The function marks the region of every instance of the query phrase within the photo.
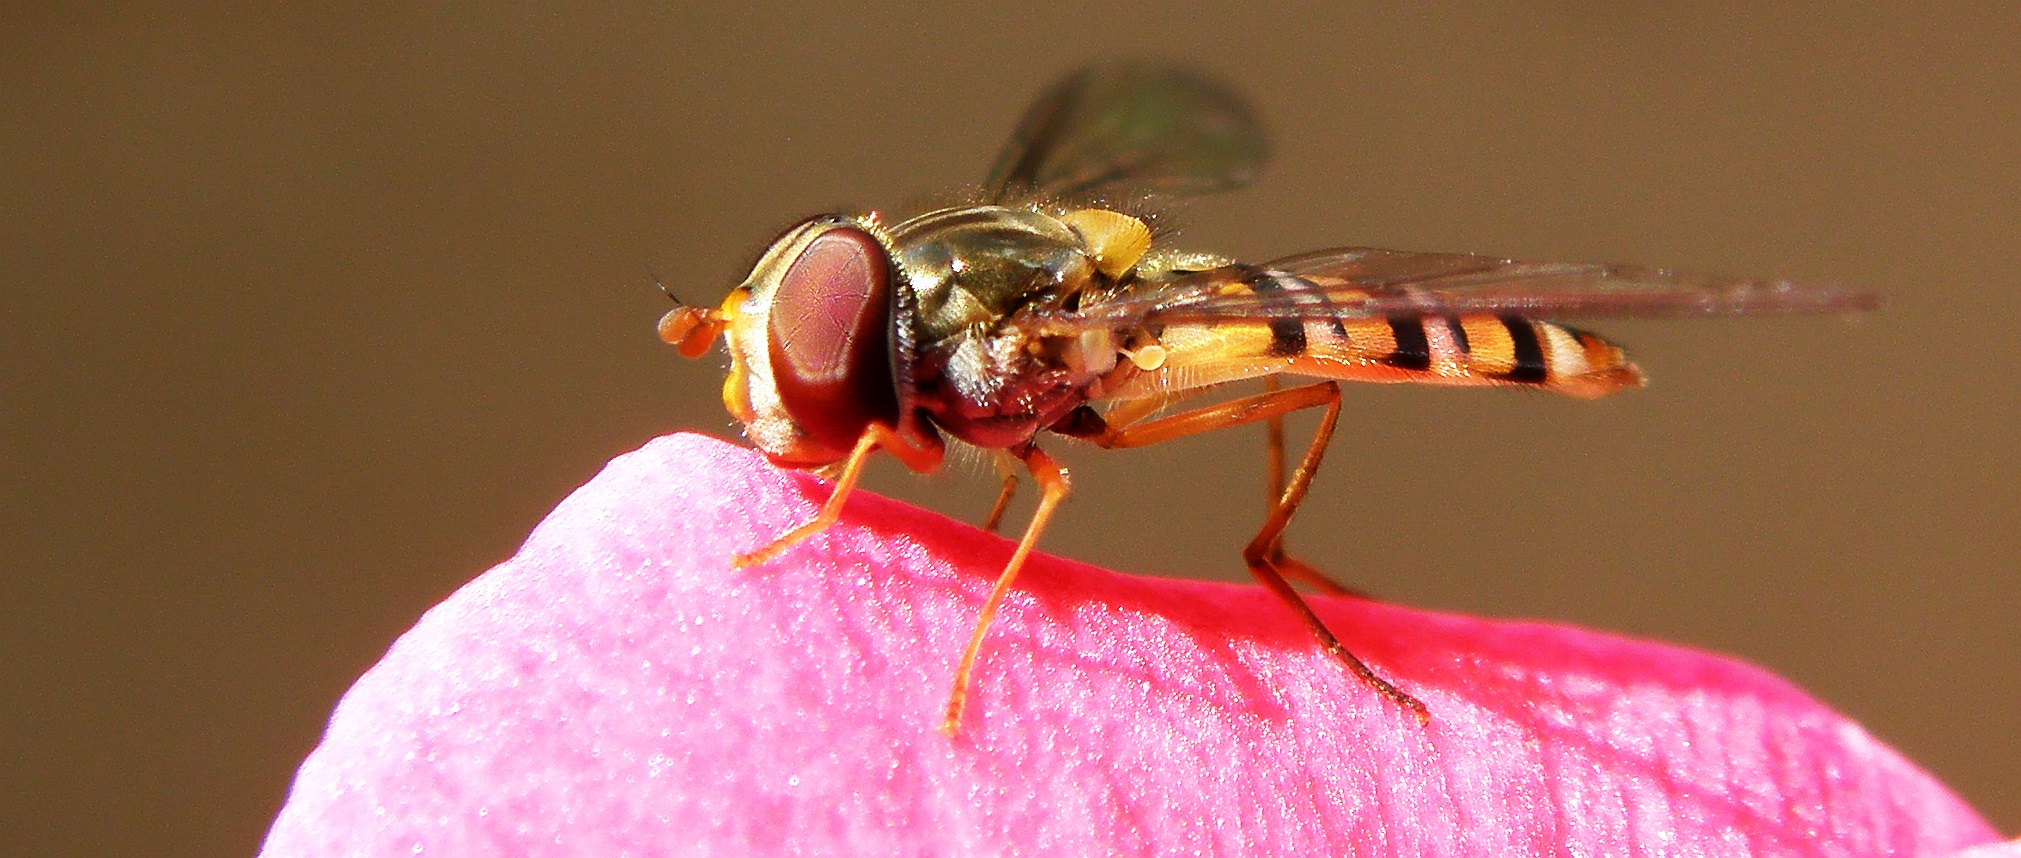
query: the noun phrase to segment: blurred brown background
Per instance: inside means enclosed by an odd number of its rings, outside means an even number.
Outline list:
[[[1190,59],[1250,91],[1278,142],[1274,167],[1254,189],[1192,206],[1187,242],[1258,259],[1345,242],[1573,260],[1622,260],[1856,283],[1886,291],[1892,304],[1874,318],[1597,324],[1636,352],[1654,385],[1595,404],[1498,391],[1360,388],[1292,544],[1307,558],[1388,598],[1430,608],[1563,621],[1731,652],[1771,667],[1845,711],[1960,790],[2007,832],[2021,827],[2021,630],[2016,623],[2016,326],[2021,324],[2021,14],[1884,4],[1762,11],[1748,5],[1555,3],[1353,8],[1318,15],[1233,2],[1124,8],[1044,2],[851,10],[786,3],[709,10],[654,3],[591,15],[562,4],[331,13],[9,10],[0,65],[0,204],[5,212],[0,444],[0,606],[0,829],[18,854],[248,853],[258,841],[337,697],[420,612],[511,551],[547,508],[614,456],[666,431],[734,432],[717,399],[719,361],[683,362],[651,332],[664,303],[644,273],[649,264],[686,297],[713,302],[776,230],[819,209],[902,205],[976,181],[1026,99],[1068,66],[1109,54]],[[1139,452],[1070,455],[1080,490],[1046,548],[1137,572],[1242,578],[1237,552],[1263,512],[1259,430]],[[991,481],[973,473],[920,482],[884,462],[874,486],[972,521],[988,507]]]

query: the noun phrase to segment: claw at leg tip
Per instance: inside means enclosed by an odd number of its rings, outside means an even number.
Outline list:
[[[961,722],[966,709],[965,702],[959,695],[949,701],[944,713],[943,719],[938,730],[949,739],[955,739],[960,731]]]
[[[734,555],[732,559],[733,568],[742,569],[766,563],[778,557],[786,551],[795,542],[781,539],[755,551]]]

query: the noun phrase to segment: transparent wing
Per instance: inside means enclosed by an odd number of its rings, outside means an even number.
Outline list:
[[[1699,317],[1864,311],[1881,303],[1873,293],[1830,285],[1703,275],[1638,265],[1529,262],[1466,254],[1422,253],[1364,248],[1347,248],[1306,253],[1259,266],[1237,265],[1180,274],[1161,282],[1145,282],[1086,302],[1076,310],[1033,313],[1019,324],[1050,333],[1151,323],[1207,322],[1238,319],[1327,318],[1344,319],[1434,315],[1513,314],[1547,319],[1575,317]]]
[[[991,171],[985,190],[989,202],[1004,202],[1033,198],[1126,200],[1151,195],[1191,196],[1233,189],[1248,184],[1269,154],[1265,135],[1246,104],[1223,85],[1185,68],[1139,64],[1092,66],[1071,74],[1044,91],[1022,118]]]

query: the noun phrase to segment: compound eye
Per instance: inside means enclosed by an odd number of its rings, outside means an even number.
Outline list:
[[[784,408],[809,439],[839,461],[872,421],[897,422],[896,393],[889,352],[893,284],[888,254],[875,238],[859,229],[838,226],[813,239],[780,277],[767,314],[772,373]]]

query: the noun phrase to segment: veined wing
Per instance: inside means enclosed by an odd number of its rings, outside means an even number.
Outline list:
[[[1266,138],[1246,103],[1224,86],[1189,69],[1165,66],[1128,64],[1085,67],[1048,88],[1028,109],[996,161],[985,187],[987,200],[998,203],[1030,198],[1127,200],[1148,195],[1192,196],[1227,190],[1248,184],[1269,154]]]
[[[1257,266],[1237,265],[1181,274],[1161,282],[1147,282],[1089,301],[1076,310],[1032,314],[1020,323],[1029,330],[1062,333],[1092,328],[1245,319],[1352,319],[1490,314],[1543,318],[1654,317],[1698,317],[1864,311],[1880,305],[1874,293],[1827,285],[1704,275],[1638,265],[1530,262],[1467,254],[1423,253],[1350,247],[1304,254]]]

